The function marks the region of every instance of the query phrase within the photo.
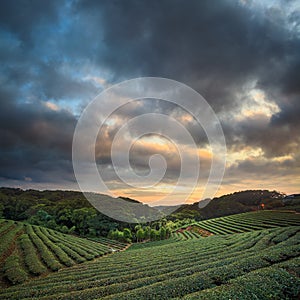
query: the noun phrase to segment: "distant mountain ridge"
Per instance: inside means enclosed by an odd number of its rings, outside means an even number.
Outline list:
[[[184,204],[172,214],[174,218],[191,217],[199,220],[206,219],[240,213],[258,210],[261,209],[271,209],[285,206],[282,200],[285,195],[282,193],[276,191],[260,190],[247,190],[245,191],[241,191],[215,198],[208,202],[206,206],[202,207],[203,208],[199,207],[199,202],[201,206],[201,201],[191,204]],[[263,203],[263,207],[261,206]]]
[[[63,209],[68,208],[73,209],[90,208],[94,207],[101,213],[111,218],[125,222],[132,222],[137,223],[150,221],[164,217],[163,213],[157,209],[141,202],[137,200],[126,197],[120,197],[114,198],[108,195],[88,192],[83,194],[82,192],[74,191],[48,190],[41,191],[32,189],[24,190],[17,188],[10,188],[2,187],[0,190],[0,211],[1,209],[1,203],[5,207],[2,215],[6,218],[12,218],[18,220],[23,220],[22,216],[25,212],[27,218],[32,214],[27,210],[30,208],[46,208],[47,211],[51,211],[51,206],[58,206]],[[89,197],[89,202],[86,198],[85,195]],[[13,214],[7,212],[12,210]]]
[[[270,209],[284,206],[283,199],[285,195],[277,191],[259,190],[247,190],[233,193],[214,198],[210,201],[206,200],[190,204],[186,204],[174,206],[166,206],[152,207],[135,199],[125,197],[113,198],[107,195],[91,193],[104,201],[116,203],[122,199],[123,212],[121,207],[117,213],[123,213],[124,209],[129,216],[133,216],[132,207],[138,208],[137,221],[147,221],[147,215],[150,219],[151,214],[161,213],[161,217],[166,217],[172,219],[194,218],[199,220],[223,216],[262,209],[259,205],[264,204],[264,209]],[[19,220],[32,216],[32,209],[42,208],[51,212],[51,206],[60,207],[63,209],[70,208],[74,209],[89,208],[93,207],[86,199],[82,193],[77,191],[63,191],[59,190],[53,191],[48,190],[40,191],[31,189],[27,190],[23,190],[18,188],[8,188],[2,187],[0,190],[0,215],[1,213],[1,205],[4,206],[2,213],[3,217]],[[146,219],[140,218],[142,214],[146,215]],[[14,213],[9,212],[10,210]]]

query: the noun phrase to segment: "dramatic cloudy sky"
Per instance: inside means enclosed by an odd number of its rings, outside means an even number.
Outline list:
[[[0,152],[0,185],[44,189],[78,189],[72,166],[72,139],[77,120],[86,105],[102,90],[124,80],[142,76],[154,76],[170,78],[185,83],[200,93],[211,106],[219,118],[224,131],[227,147],[226,171],[218,194],[247,189],[268,189],[291,193],[299,192],[300,174],[300,2],[290,0],[235,0],[205,1],[162,0],[157,1],[63,0],[44,1],[36,0],[11,0],[1,2],[0,19]],[[116,193],[150,202],[169,191],[176,182],[180,168],[180,158],[173,142],[159,135],[146,136],[133,144],[130,155],[131,166],[140,176],[149,173],[149,157],[156,153],[164,155],[169,168],[160,185],[142,190],[131,188],[118,180],[112,169],[110,150],[113,139],[120,126],[133,117],[143,113],[154,112],[168,114],[181,122],[191,133],[199,148],[198,154],[203,167],[201,178],[208,174],[211,157],[208,142],[203,131],[185,112],[172,105],[149,99],[126,106],[116,112],[101,130],[95,152],[100,171],[109,185]],[[195,201],[201,196],[201,187],[195,191],[190,201]],[[184,146],[184,137],[176,141]],[[120,139],[118,143],[121,150],[124,141]]]

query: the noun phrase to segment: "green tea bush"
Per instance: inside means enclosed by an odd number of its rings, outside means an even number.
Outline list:
[[[37,254],[34,246],[26,233],[19,237],[19,242],[22,249],[25,263],[30,273],[34,275],[39,275],[45,273],[48,269],[41,263]]]
[[[4,263],[3,269],[4,275],[12,284],[18,284],[23,282],[27,280],[28,279],[28,275],[27,274],[20,265],[19,256],[15,254],[10,256],[9,256]]]

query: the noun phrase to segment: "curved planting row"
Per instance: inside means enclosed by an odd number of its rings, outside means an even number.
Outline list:
[[[177,241],[193,239],[197,239],[202,237],[206,237],[212,235],[212,233],[206,229],[201,228],[198,226],[194,225],[190,225],[179,229],[175,232],[172,233],[172,238],[176,240]]]
[[[214,234],[219,235],[223,235],[228,234],[245,232],[255,230],[260,230],[270,228],[284,227],[291,226],[300,226],[300,215],[292,212],[274,211],[260,211],[256,212],[253,212],[234,215],[201,221],[195,224],[193,224],[200,228],[208,231]]]
[[[125,245],[118,244],[105,238],[105,243],[91,241],[73,236],[67,235],[42,227],[2,219],[0,222],[0,236],[1,240],[0,247],[0,283],[4,284],[14,284],[21,283],[32,277],[44,274],[87,261],[108,253],[113,252],[112,246],[118,250],[124,248]]]
[[[202,237],[201,234],[198,233],[193,231],[185,230],[181,230],[183,231],[179,231],[172,233],[172,238],[178,241],[187,240],[197,239],[201,237]]]
[[[114,250],[119,250],[123,249],[128,246],[126,243],[123,243],[115,240],[111,240],[104,237],[99,237],[95,238],[90,239],[97,242],[98,242],[111,248]]]
[[[278,228],[227,235],[214,235],[206,238],[185,240],[171,243],[166,241],[155,246],[120,252],[102,259],[75,266],[36,280],[0,291],[0,298],[7,299],[148,299],[265,299],[295,299],[300,292],[299,268],[300,264],[300,227],[292,227]],[[259,295],[270,295],[264,298]]]

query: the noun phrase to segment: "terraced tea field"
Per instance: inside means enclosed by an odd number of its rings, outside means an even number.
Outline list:
[[[215,234],[228,234],[237,233],[255,230],[259,230],[269,228],[282,227],[294,225],[300,225],[300,215],[292,212],[264,211],[259,211],[257,212],[253,212],[234,215],[213,219],[202,221],[196,224],[198,226],[203,229],[207,230]]]
[[[41,227],[8,220],[0,220],[0,267],[1,273],[0,282],[3,286],[10,283],[15,284],[23,282],[32,277],[44,274],[87,261],[111,252],[124,248],[127,245],[102,238],[101,242],[95,242],[65,234],[60,233],[53,230]]]
[[[297,299],[300,295],[300,219],[298,214],[283,212],[264,211],[257,213],[248,213],[203,221],[189,226],[189,230],[174,232],[171,238],[167,240],[135,244],[125,251],[117,252],[112,250],[122,249],[125,245],[105,238],[97,238],[98,243],[88,240],[66,235],[44,228],[11,221],[0,221],[1,251],[1,267],[4,278],[16,283],[26,280],[26,282],[0,290],[0,299],[150,299],[240,299],[244,300],[261,299]],[[200,233],[208,234],[208,228],[215,233],[203,238]],[[103,257],[97,257],[112,251],[115,252]],[[48,275],[36,277],[40,274]],[[59,272],[50,272],[59,269]],[[203,223],[207,225],[204,229]]]
[[[219,235],[247,232],[255,230],[260,230],[270,228],[293,226],[300,226],[300,215],[294,212],[278,211],[260,211],[256,212],[252,212],[246,213],[211,219],[203,221],[198,222],[185,227],[173,234],[173,238],[179,240],[194,239],[204,234],[199,234],[198,230],[203,230],[207,237],[207,232],[212,234]]]
[[[200,234],[192,230],[190,230],[186,229],[188,230],[179,231],[172,234],[172,238],[173,238],[179,241],[184,240],[193,239],[197,239],[203,236]]]
[[[280,228],[275,228],[238,234],[222,235],[214,235],[206,238],[192,239],[185,241],[169,241],[161,242],[153,247],[138,248],[120,252],[53,273],[46,277],[36,279],[17,286],[1,290],[0,298],[5,299],[149,299],[284,299],[294,299],[300,292],[300,226],[295,226]]]

